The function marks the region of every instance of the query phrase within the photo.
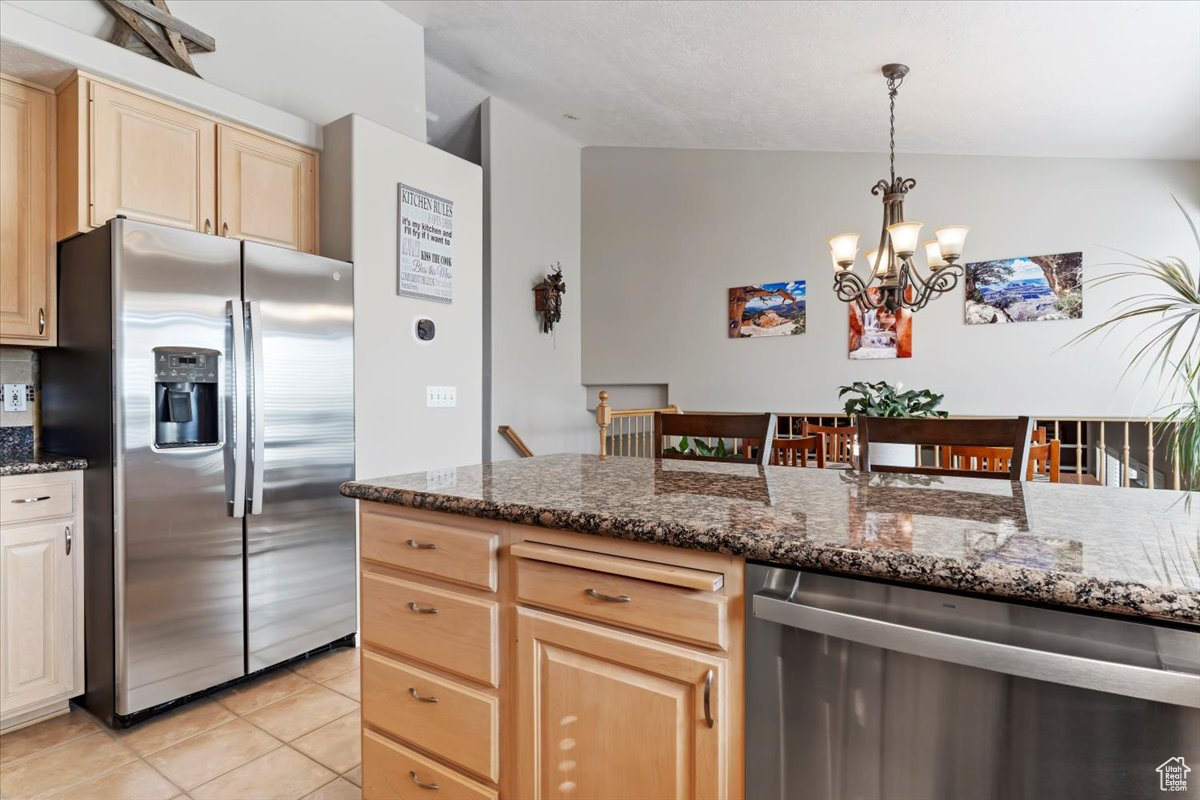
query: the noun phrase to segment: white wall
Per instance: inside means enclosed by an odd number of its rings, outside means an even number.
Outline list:
[[[420,25],[376,0],[308,0],[283,3],[276,0],[172,0],[171,13],[215,38],[216,52],[193,54],[192,59],[204,81],[320,126],[350,113],[360,113],[423,142],[425,137],[424,32]],[[211,96],[195,78],[149,59],[106,43],[114,18],[95,0],[5,0],[0,6],[4,39],[108,76],[298,141],[309,137],[285,124],[282,130],[240,115],[237,102]],[[31,12],[57,25],[27,24],[21,12]],[[103,38],[83,41],[74,33]]]
[[[481,459],[483,300],[483,203],[482,170],[476,166],[357,115],[326,126],[321,179],[322,217],[322,253],[355,262],[355,342],[356,475],[363,478],[479,463]],[[398,184],[402,182],[454,201],[453,304],[445,305],[396,295]],[[430,409],[425,406],[425,385],[456,385],[458,407]],[[411,335],[412,320],[419,315],[435,320],[438,336],[428,345],[418,343]],[[335,234],[332,229],[349,225],[350,236]]]
[[[835,299],[825,238],[837,232],[859,230],[865,243],[878,234],[883,209],[868,189],[887,172],[887,156],[867,154],[585,148],[583,152],[583,380],[588,384],[669,383],[670,400],[687,409],[721,410],[832,411],[840,409],[835,387],[856,380],[889,380],[945,392],[948,411],[966,414],[1092,416],[1149,415],[1157,408],[1161,386],[1138,375],[1118,385],[1129,332],[1060,350],[1073,337],[1109,315],[1112,303],[1137,289],[1119,284],[1084,289],[1084,320],[965,326],[962,288],[934,301],[914,319],[914,357],[904,360],[866,362],[847,359],[847,307]],[[906,205],[906,216],[928,226],[963,222],[973,227],[967,241],[966,261],[1083,250],[1086,276],[1103,273],[1101,264],[1121,258],[1102,245],[1148,256],[1178,255],[1198,267],[1195,242],[1170,196],[1174,192],[1195,214],[1200,202],[1200,162],[921,156],[899,155],[898,173],[918,179]],[[728,286],[795,279],[808,280],[807,333],[790,338],[730,340],[726,331]]]
[[[587,409],[581,378],[580,177],[580,144],[493,96],[484,102],[482,118],[482,156],[486,179],[489,342],[485,346],[490,354],[484,393],[490,388],[490,415],[484,417],[484,459],[501,460],[518,456],[513,447],[495,432],[497,425],[512,425],[537,456],[558,452],[589,452],[595,448],[595,428]],[[556,262],[561,263],[566,285],[561,321],[550,334],[542,333],[532,290]]]

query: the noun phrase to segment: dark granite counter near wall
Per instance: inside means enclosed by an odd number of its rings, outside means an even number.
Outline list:
[[[731,554],[761,561],[1084,610],[1200,624],[1200,497],[1188,512],[1181,492],[841,471],[609,457],[571,454],[515,460],[486,465],[351,482],[341,486],[345,496],[424,509]]]
[[[0,477],[31,474],[48,473],[86,469],[88,465],[86,460],[82,458],[57,455],[40,451],[30,446],[17,446],[5,445],[0,447]]]

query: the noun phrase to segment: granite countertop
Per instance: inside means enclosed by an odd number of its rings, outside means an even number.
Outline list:
[[[1185,509],[1182,492],[943,477],[613,457],[569,454],[533,458],[345,483],[340,489],[345,496],[418,508],[739,555],[750,559],[1079,609],[1200,624],[1200,503]]]
[[[29,447],[0,447],[0,477],[30,474],[48,473],[86,469],[88,465],[84,458],[64,456],[45,452]]]

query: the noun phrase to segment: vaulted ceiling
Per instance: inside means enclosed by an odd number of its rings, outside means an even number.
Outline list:
[[[912,66],[897,103],[898,150],[922,153],[1200,159],[1200,2],[941,2],[849,0],[810,2],[553,2],[384,0],[425,27],[427,56],[589,145],[878,152],[886,149],[888,108],[880,66],[896,60]],[[434,115],[462,115],[463,92],[439,92],[436,70],[430,76],[429,106]]]

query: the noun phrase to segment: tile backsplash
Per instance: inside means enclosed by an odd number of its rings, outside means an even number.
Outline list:
[[[40,387],[38,377],[38,361],[36,351],[28,348],[4,346],[0,348],[0,384],[26,384],[29,388],[27,392],[27,410],[20,412],[6,412],[0,406],[0,439],[7,445],[19,442],[32,442],[36,438],[39,420]]]

